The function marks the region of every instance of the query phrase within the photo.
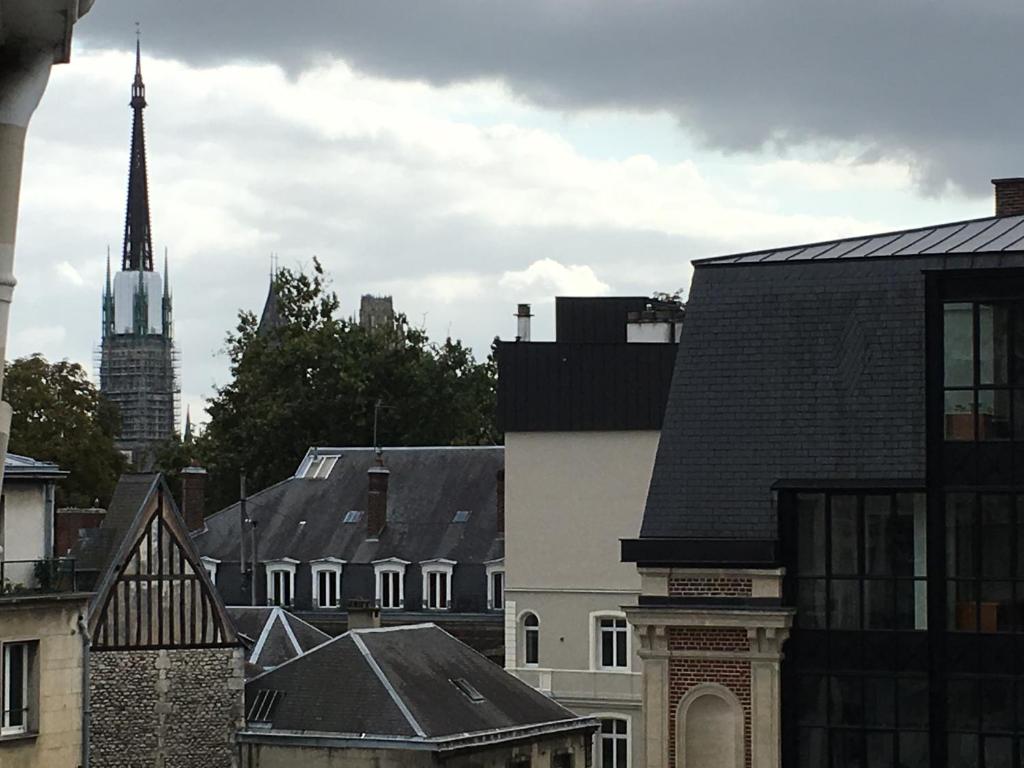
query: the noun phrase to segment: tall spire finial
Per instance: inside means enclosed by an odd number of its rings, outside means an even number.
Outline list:
[[[143,111],[146,106],[145,89],[141,72],[141,45],[137,37],[135,77],[132,86],[132,96],[130,104],[133,111],[132,135],[124,241],[121,269],[125,271],[150,271],[154,270],[150,219]]]
[[[168,250],[165,245],[164,272],[163,276],[164,290],[164,297],[169,299],[170,295],[169,270],[168,261]]]

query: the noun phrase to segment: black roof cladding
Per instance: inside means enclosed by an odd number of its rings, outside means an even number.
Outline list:
[[[638,296],[634,297],[555,297],[556,323],[556,341],[566,343],[625,343],[627,339],[626,318],[630,312],[642,312],[652,300],[648,297]]]
[[[342,523],[349,511],[366,509],[368,489],[367,471],[376,464],[373,448],[322,448],[319,453],[339,456],[326,479],[291,477],[248,498],[248,512],[258,523],[260,560],[290,558],[305,562],[331,556],[353,563],[366,563],[392,556],[415,562],[446,557],[461,563],[480,563],[503,557],[503,540],[497,537],[497,472],[504,467],[504,447],[471,447],[384,448],[383,463],[389,470],[387,525],[378,540],[368,539],[365,514],[355,525]],[[206,518],[207,528],[194,536],[195,545],[202,555],[237,563],[239,514],[237,503]],[[466,523],[452,524],[457,510],[473,510]]]
[[[275,690],[283,693],[272,717],[272,729],[415,739],[428,739],[477,734],[562,722],[569,728],[587,727],[589,723],[523,682],[432,623],[392,628],[351,631],[246,684],[246,705],[250,708],[261,690]],[[451,681],[460,679],[481,697],[475,702]],[[344,685],[324,685],[325,680],[344,681]]]
[[[1024,247],[1024,217],[1003,217],[793,248],[723,257],[696,263],[676,366],[639,540],[652,539],[667,553],[671,540],[769,542],[778,538],[773,486],[782,479],[802,478],[809,482],[835,481],[921,484],[926,474],[925,349],[925,306],[926,272],[1024,267]]]

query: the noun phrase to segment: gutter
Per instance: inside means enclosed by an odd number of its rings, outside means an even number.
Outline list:
[[[78,625],[82,641],[82,682],[81,745],[81,757],[80,768],[90,768],[91,709],[91,696],[89,683],[90,673],[90,655],[91,639],[87,623],[81,613],[78,618]]]
[[[238,743],[261,744],[279,744],[283,742],[289,745],[323,748],[375,748],[448,753],[477,746],[520,741],[538,736],[564,732],[597,729],[598,721],[592,718],[574,718],[518,728],[503,728],[438,737],[394,737],[372,734],[345,734],[328,732],[272,729],[268,730],[247,729],[236,734]]]

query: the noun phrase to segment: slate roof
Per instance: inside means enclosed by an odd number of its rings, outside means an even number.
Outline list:
[[[76,570],[100,572],[104,570],[136,515],[156,488],[160,480],[160,473],[126,473],[120,477],[101,525],[96,528],[82,529],[79,533],[79,540],[72,553],[76,560]]]
[[[247,513],[257,521],[259,557],[261,561],[292,558],[303,563],[331,556],[353,563],[368,563],[391,556],[415,562],[445,557],[459,562],[485,562],[503,557],[503,540],[496,537],[496,477],[504,462],[504,447],[455,447],[387,448],[383,450],[383,463],[389,470],[387,524],[379,540],[368,540],[365,513],[356,524],[342,523],[350,510],[366,511],[368,470],[376,463],[373,448],[317,448],[317,454],[339,457],[325,480],[294,476],[248,498]],[[203,555],[227,562],[237,562],[239,513],[237,503],[206,518],[206,530],[193,536],[197,548]],[[466,523],[452,523],[457,510],[472,511]]]
[[[383,629],[354,630],[246,683],[247,713],[261,690],[279,691],[283,694],[271,714],[270,730],[418,741],[426,741],[560,723],[569,728],[588,727],[592,722],[578,717],[431,623]],[[473,702],[452,680],[466,680],[483,698]]]
[[[867,236],[845,238],[802,245],[756,251],[697,260],[694,265],[748,264],[778,262],[862,259],[935,255],[1013,252],[1024,250],[1024,215],[973,219],[953,223],[902,230]]]
[[[1024,216],[982,219],[862,238],[729,256],[696,262],[661,436],[640,535],[647,549],[622,550],[626,560],[646,561],[640,551],[654,552],[659,539],[667,542],[662,552],[681,551],[673,541],[694,540],[712,552],[719,541],[775,542],[778,530],[772,485],[788,481],[889,483],[922,487],[926,470],[925,272],[1024,267]]]
[[[234,606],[227,609],[239,635],[246,648],[246,660],[253,672],[261,672],[275,667],[306,652],[331,639],[329,635],[279,607],[262,607]]]

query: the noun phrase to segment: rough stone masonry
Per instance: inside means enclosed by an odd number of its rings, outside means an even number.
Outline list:
[[[235,648],[108,651],[93,653],[90,660],[91,721],[90,743],[91,764],[95,768],[238,768],[235,735],[244,723],[244,683],[242,650]]]

